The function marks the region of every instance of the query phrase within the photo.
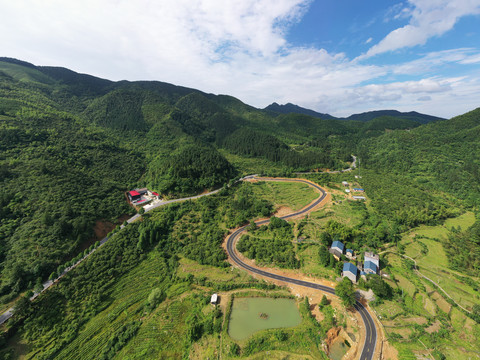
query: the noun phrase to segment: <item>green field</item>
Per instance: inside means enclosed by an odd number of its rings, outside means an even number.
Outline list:
[[[480,345],[479,340],[480,326],[457,309],[447,302],[447,298],[440,290],[436,290],[432,284],[418,276],[414,271],[407,266],[408,262],[398,254],[388,252],[384,254],[389,266],[386,271],[391,273],[403,295],[402,300],[397,302],[387,301],[374,307],[380,316],[390,342],[394,345],[399,352],[399,358],[414,359],[413,355],[420,355],[426,353],[422,341],[428,349],[436,349],[450,359],[469,359],[478,357],[477,350]],[[432,226],[421,226],[404,234],[401,243],[406,255],[416,260],[421,273],[435,281],[454,299],[463,306],[470,309],[475,304],[480,304],[480,296],[471,286],[461,280],[464,275],[449,268],[449,263],[441,242],[448,234],[451,227],[460,227],[465,229],[472,225],[475,220],[474,213],[468,212],[458,217],[447,220],[444,225]],[[395,246],[391,251],[396,252]],[[478,283],[478,279],[472,279]],[[431,330],[427,331],[434,324]]]
[[[259,174],[270,173],[279,173],[283,171],[283,167],[281,164],[275,163],[263,158],[246,157],[233,154],[225,150],[221,149],[218,151],[233,165],[238,169],[241,169],[243,175]]]
[[[116,284],[112,294],[114,300],[112,304],[85,324],[84,328],[72,342],[60,352],[59,356],[63,359],[97,359],[100,351],[107,342],[112,334],[125,323],[134,319],[136,320],[142,315],[143,307],[152,288],[160,286],[157,279],[157,274],[162,268],[162,262],[158,261],[154,254],[150,254],[149,258],[139,264],[139,266],[125,276]],[[137,280],[142,278],[142,282]]]
[[[288,207],[295,211],[302,208],[320,196],[313,188],[303,183],[287,182],[262,181],[258,182],[252,183],[252,187],[255,194],[257,196],[267,200],[273,203],[276,209],[283,206]]]
[[[322,227],[329,221],[332,220],[348,226],[353,227],[361,223],[362,220],[366,214],[366,211],[362,204],[350,201],[343,201],[340,203],[330,203],[321,208],[320,209],[309,214],[307,223],[304,232],[307,237],[311,239],[318,239],[322,231]],[[326,191],[330,192],[328,187]]]
[[[301,265],[301,270],[304,274],[308,276],[334,280],[338,276],[333,269],[326,268],[319,264],[319,259],[318,252],[319,246],[315,244],[306,244],[298,246],[297,256],[299,257]]]
[[[442,244],[439,240],[444,239],[447,235],[450,228],[459,226],[464,230],[473,224],[475,217],[473,213],[467,212],[459,217],[446,221],[444,225],[434,226],[422,226],[411,231],[403,237],[402,244],[405,245],[405,254],[416,260],[422,274],[428,277],[437,283],[456,301],[463,306],[471,309],[474,304],[480,304],[479,294],[470,286],[464,283],[457,278],[464,275],[460,273],[449,269],[448,259],[444,251]],[[427,251],[426,254],[423,252],[426,247]],[[478,283],[479,279],[472,279]],[[417,235],[417,240],[413,239]]]

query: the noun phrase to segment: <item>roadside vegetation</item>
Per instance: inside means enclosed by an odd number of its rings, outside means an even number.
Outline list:
[[[308,276],[337,280],[343,262],[336,262],[327,251],[333,240],[340,240],[359,255],[353,262],[360,262],[366,249],[380,254],[384,276],[358,282],[357,289],[372,289],[377,299],[372,304],[400,358],[430,354],[435,358],[467,359],[477,355],[480,336],[480,262],[480,230],[478,210],[480,205],[480,109],[449,120],[419,126],[415,119],[401,119],[385,116],[367,121],[324,120],[300,114],[284,114],[261,111],[228,96],[218,96],[159,82],[111,82],[61,68],[39,67],[3,57],[0,62],[0,309],[6,309],[16,301],[15,316],[3,328],[0,342],[2,358],[69,359],[116,359],[209,357],[214,358],[261,357],[271,351],[274,356],[324,355],[320,346],[329,328],[344,325],[327,303],[322,306],[323,321],[312,319],[308,300],[299,301],[303,322],[297,329],[263,331],[240,343],[228,338],[228,305],[215,308],[208,303],[212,291],[230,296],[232,292],[256,289],[272,293],[284,291],[230,267],[221,244],[229,230],[260,218],[271,217],[278,208],[298,210],[319,196],[307,185],[267,182],[233,184],[240,176],[255,173],[271,176],[305,177],[327,188],[332,202],[304,219],[287,222],[273,216],[270,225],[258,227],[253,224],[239,242],[239,250],[259,264],[294,269]],[[223,188],[217,195],[166,207],[145,214],[142,221],[127,226],[38,299],[28,302],[29,292],[84,254],[98,240],[92,231],[97,221],[107,221],[116,225],[135,212],[125,201],[124,192],[144,185],[169,199]],[[352,201],[340,184],[344,180],[365,190],[366,201]],[[357,171],[329,175],[320,171],[348,169],[352,154],[358,155]],[[348,307],[352,286],[342,281],[344,300]]]

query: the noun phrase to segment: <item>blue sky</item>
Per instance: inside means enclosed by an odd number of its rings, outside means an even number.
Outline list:
[[[380,0],[321,0],[177,0],[173,1],[125,0],[85,0],[81,2],[58,0],[17,0],[0,3],[1,56],[15,57],[39,65],[56,65],[114,80],[158,80],[195,88],[211,93],[232,95],[253,106],[264,107],[274,101],[280,103],[290,102],[319,111],[338,116],[378,109],[396,109],[402,111],[416,111],[446,117],[458,115],[480,106],[480,0],[414,0],[402,1]]]

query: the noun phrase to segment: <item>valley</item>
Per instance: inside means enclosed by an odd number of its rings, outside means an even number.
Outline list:
[[[114,82],[60,68],[37,66],[14,59],[0,58],[0,298],[2,312],[13,307],[14,316],[1,325],[0,359],[71,359],[220,358],[224,359],[297,358],[327,359],[331,346],[346,359],[415,359],[424,357],[438,359],[466,359],[477,358],[480,334],[479,222],[480,190],[479,109],[447,120],[413,112],[376,111],[339,119],[293,106],[258,109],[228,95],[216,95],[156,81]],[[300,322],[279,328],[262,329],[238,341],[229,335],[229,320],[234,298],[291,298],[300,315]],[[348,305],[354,293],[334,297],[335,287],[342,287],[343,262],[354,261],[358,266],[367,250],[379,254],[381,275],[370,275],[351,286],[360,301]],[[125,200],[126,191],[145,187],[160,194],[165,201],[135,211]],[[327,251],[338,240],[357,255],[359,259],[333,258]],[[91,244],[98,222],[112,224],[107,241]],[[60,276],[55,285],[30,302],[29,297]],[[213,293],[221,295],[218,307],[208,303]]]

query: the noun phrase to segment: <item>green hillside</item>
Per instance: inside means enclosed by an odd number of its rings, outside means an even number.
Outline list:
[[[376,138],[365,140],[361,145],[361,155],[364,166],[382,172],[396,173],[400,176],[408,176],[424,186],[450,193],[455,196],[466,200],[469,204],[477,206],[480,204],[480,154],[479,150],[480,142],[480,108],[466,114],[444,121],[423,126],[407,131],[397,131],[388,133]]]
[[[378,299],[372,304],[393,323],[392,308],[408,330],[403,333],[388,330],[388,338],[404,355],[415,349],[419,338],[437,352],[458,355],[454,342],[460,339],[461,322],[480,332],[480,301],[474,295],[478,288],[480,177],[480,108],[447,121],[414,112],[377,111],[341,119],[325,119],[293,112],[281,113],[257,109],[227,95],[216,95],[156,81],[115,82],[57,67],[39,67],[14,59],[0,58],[0,308],[4,311],[18,299],[17,315],[2,328],[0,358],[55,359],[211,358],[264,357],[272,352],[281,357],[325,356],[322,346],[329,328],[340,327],[359,336],[358,329],[341,303],[309,304],[308,299],[295,301],[303,318],[297,328],[266,330],[238,343],[228,336],[229,302],[219,312],[208,304],[209,294],[219,291],[229,301],[243,292],[257,296],[291,297],[288,291],[254,279],[229,265],[222,243],[227,232],[254,219],[269,217],[280,207],[300,209],[314,197],[313,191],[282,182],[282,186],[233,182],[241,176],[253,173],[309,178],[327,189],[330,201],[304,219],[286,222],[273,217],[278,226],[251,227],[241,246],[246,256],[268,265],[295,269],[299,275],[322,277],[335,282],[343,266],[325,250],[337,239],[359,254],[367,250],[382,253],[381,263],[389,278],[378,277],[357,285],[363,289],[372,288]],[[122,231],[118,225],[137,211],[126,203],[125,191],[145,186],[168,199],[194,195],[222,188],[216,195],[156,209]],[[24,297],[102,237],[101,226],[117,235],[32,304]],[[445,297],[415,272],[403,255],[418,258],[420,270],[447,274],[441,283],[470,313],[450,304],[455,311],[440,313]],[[342,180],[365,190],[366,201],[355,202],[344,190]],[[435,314],[440,314],[440,330],[432,335],[425,330],[436,321]],[[474,339],[461,345],[469,353],[479,346]],[[351,166],[352,154],[357,156],[357,170],[339,172]],[[414,315],[424,320],[413,326],[406,319]],[[320,314],[312,318],[310,304]],[[468,225],[456,226],[466,216]]]

